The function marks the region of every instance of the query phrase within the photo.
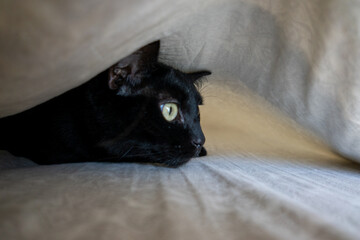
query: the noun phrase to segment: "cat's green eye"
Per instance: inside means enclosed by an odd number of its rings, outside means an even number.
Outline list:
[[[177,115],[178,115],[178,107],[176,103],[164,103],[166,104],[162,104],[161,107],[162,114],[165,119],[166,120],[170,122],[176,119]]]

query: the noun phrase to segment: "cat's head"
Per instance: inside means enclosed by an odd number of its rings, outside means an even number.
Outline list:
[[[194,157],[206,155],[204,147],[205,137],[201,128],[199,106],[203,104],[203,99],[196,87],[202,77],[211,74],[207,70],[193,73],[185,73],[163,64],[157,61],[160,43],[157,41],[142,48],[115,64],[109,69],[108,86],[122,104],[126,102],[131,109],[126,110],[127,128],[105,143],[106,147],[110,154],[119,156],[124,161],[149,162],[174,167],[179,166]]]

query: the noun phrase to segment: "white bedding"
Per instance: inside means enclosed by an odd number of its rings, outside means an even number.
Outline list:
[[[161,37],[161,53],[160,60],[185,71],[207,69],[213,72],[201,91],[205,98],[205,106],[201,107],[203,128],[207,139],[208,157],[195,159],[180,168],[170,169],[147,165],[90,163],[47,166],[38,166],[25,159],[14,158],[5,152],[0,152],[0,239],[321,239],[360,239],[360,167],[359,130],[360,106],[358,98],[360,71],[360,2],[353,0],[302,1],[288,0],[257,1],[253,0],[192,0],[118,1],[114,0],[94,1],[23,1],[13,0],[0,2],[0,115],[5,116],[26,109],[82,83],[137,48]]]

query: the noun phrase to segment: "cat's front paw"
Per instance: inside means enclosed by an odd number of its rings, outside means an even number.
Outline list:
[[[199,154],[199,157],[206,156],[207,154],[207,152],[205,148],[203,146]]]

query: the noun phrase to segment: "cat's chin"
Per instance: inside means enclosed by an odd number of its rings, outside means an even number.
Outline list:
[[[167,160],[162,163],[154,163],[154,165],[168,167],[175,168],[180,166],[183,165],[188,162],[193,158],[206,156],[207,154],[206,148],[202,147],[198,150],[194,149],[194,153],[189,153],[185,154],[188,156],[184,157],[181,157]]]
[[[200,152],[198,156],[198,157],[202,157],[207,155],[207,149],[206,151],[205,147],[202,147]]]
[[[200,147],[200,148],[195,149],[195,152],[193,156],[194,158],[199,157],[206,156],[207,154],[207,152],[205,148],[204,147]]]
[[[130,144],[120,144],[116,142],[111,141],[107,141],[98,146],[102,146],[102,156],[97,161],[119,162],[129,162],[136,163],[151,164],[159,166],[169,167],[173,168],[178,167],[186,163],[191,160],[191,158],[206,156],[207,152],[204,147],[196,148],[188,146],[186,147],[178,145],[174,146],[155,145],[150,147],[143,147],[147,144],[136,144],[138,145]]]
[[[190,161],[194,156],[195,155],[191,152],[185,152],[187,153],[177,154],[179,155],[173,154],[165,154],[161,157],[152,159],[149,159],[146,161],[155,165],[160,166],[174,168],[181,166]]]
[[[162,163],[155,163],[154,165],[166,167],[172,168],[176,168],[181,166],[190,161],[191,157],[187,158],[177,159],[172,159],[164,162]]]
[[[134,161],[137,162],[155,165],[155,166],[159,166],[172,168],[176,168],[181,166],[185,164],[190,161],[193,157],[196,157],[191,153],[187,153],[180,156],[175,157],[173,156],[166,156],[164,155],[163,157],[150,159],[138,159]]]

